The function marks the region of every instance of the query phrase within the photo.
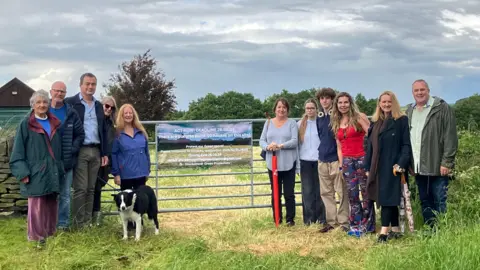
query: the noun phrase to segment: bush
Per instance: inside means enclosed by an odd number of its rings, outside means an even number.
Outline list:
[[[458,133],[459,139],[459,145],[456,157],[456,171],[461,173],[471,168],[480,164],[480,132],[475,132],[461,131]]]
[[[450,182],[448,197],[448,208],[447,213],[441,221],[440,226],[447,228],[462,226],[469,226],[473,223],[478,223],[480,216],[480,165],[480,146],[479,142],[480,134],[476,132],[467,132],[463,131],[459,133],[459,149],[457,154],[456,175],[455,179]]]

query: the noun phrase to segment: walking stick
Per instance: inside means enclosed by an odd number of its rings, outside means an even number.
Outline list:
[[[277,158],[276,153],[277,152],[273,151],[272,160],[272,172],[273,190],[273,194],[274,206],[273,204],[274,210],[274,218],[276,227],[280,226],[279,225],[280,215],[279,210],[280,210],[278,188],[278,177],[277,162]]]
[[[401,181],[402,187],[401,185],[402,194],[403,198],[401,202],[400,211],[401,226],[402,234],[404,231],[404,224],[405,212],[407,217],[410,232],[414,232],[414,221],[410,197],[410,192],[408,186],[406,182],[405,175],[402,171],[401,173]],[[394,167],[393,172],[393,174],[396,176],[397,171],[396,171]]]
[[[403,194],[403,185],[401,188],[402,192],[401,197],[399,211],[399,223],[400,231],[402,234],[405,233],[405,200]]]

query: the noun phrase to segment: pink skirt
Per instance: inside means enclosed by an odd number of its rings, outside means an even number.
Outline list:
[[[28,240],[33,241],[38,241],[52,235],[56,232],[56,227],[58,216],[58,209],[57,194],[50,194],[45,196],[37,197],[28,197],[28,213],[27,218],[28,228],[27,232]]]

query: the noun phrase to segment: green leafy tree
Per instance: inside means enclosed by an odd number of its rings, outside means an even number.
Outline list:
[[[270,96],[264,101],[263,106],[265,112],[268,112],[271,117],[274,117],[273,107],[277,99],[281,97],[285,98],[289,102],[290,108],[289,117],[296,118],[301,117],[304,112],[304,105],[306,100],[310,98],[315,98],[315,94],[318,89],[311,88],[313,89],[303,90],[297,93],[293,93],[288,91],[284,89],[280,94],[274,94]]]
[[[186,111],[180,110],[176,110],[168,114],[165,118],[165,120],[178,120],[183,119],[186,113]]]
[[[157,69],[157,61],[150,54],[150,50],[148,50],[142,55],[137,55],[131,61],[122,63],[119,67],[120,73],[112,74],[109,83],[103,85],[106,89],[107,94],[112,96],[116,99],[118,107],[126,103],[131,103],[137,111],[141,120],[163,120],[168,115],[173,113],[176,105],[175,96],[173,90],[175,87],[175,81],[166,81],[165,75],[161,70]]]
[[[204,97],[190,103],[188,110],[182,118],[186,120],[199,120],[222,119],[253,119],[264,118],[264,113],[261,101],[249,93],[241,93],[234,91],[229,91],[217,96],[211,93],[208,94]],[[263,126],[263,123],[253,123],[253,138],[257,139],[260,137]]]
[[[241,93],[234,91],[229,91],[219,95],[209,93],[204,97],[190,103],[188,110],[183,117],[183,119],[194,120],[203,119],[201,120],[222,119],[247,119],[262,118],[264,115],[261,101],[249,93]]]
[[[477,130],[480,123],[480,111],[479,107],[480,101],[480,94],[475,94],[470,97],[458,100],[453,106],[455,113],[457,124],[457,126],[461,129]]]
[[[373,114],[375,111],[377,103],[377,100],[375,99],[371,99],[367,100],[363,94],[359,93],[355,96],[355,102],[357,105],[360,111],[364,113],[369,116],[373,115]]]

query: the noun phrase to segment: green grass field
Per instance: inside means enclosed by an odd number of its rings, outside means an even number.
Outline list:
[[[303,227],[301,207],[297,207],[297,226],[290,228],[283,226],[276,229],[271,220],[271,210],[267,208],[236,210],[169,213],[158,214],[162,233],[155,237],[150,221],[145,222],[147,226],[140,242],[134,242],[132,238],[125,242],[121,240],[122,228],[117,216],[106,216],[103,226],[70,233],[61,232],[48,240],[45,249],[38,250],[26,240],[26,221],[24,217],[0,219],[0,269],[477,269],[480,262],[478,254],[480,237],[480,170],[478,166],[480,158],[479,134],[461,133],[457,179],[452,182],[449,191],[448,214],[442,217],[437,234],[425,234],[422,225],[418,201],[414,200],[414,212],[416,220],[416,233],[407,235],[402,239],[380,245],[376,243],[376,236],[369,236],[359,239],[350,237],[338,230],[326,235],[318,233],[318,226]],[[181,177],[159,178],[159,186],[241,183],[250,183],[250,175],[237,176]],[[250,194],[250,187],[230,187],[213,189],[195,188],[159,191],[159,198],[186,196],[208,196],[232,194]],[[219,199],[158,202],[161,209],[173,208],[240,205],[250,205],[250,198]],[[213,168],[185,169],[182,173],[205,173]],[[254,194],[269,193],[269,186],[255,186]],[[264,163],[260,161],[254,163],[254,171],[265,171]],[[255,175],[254,182],[268,182],[267,175]],[[268,204],[269,197],[255,198],[255,204]],[[104,211],[115,210],[110,204],[103,204]],[[175,174],[180,172],[163,170],[159,174]],[[111,200],[111,196],[105,191],[104,200]],[[254,156],[258,157],[259,149],[255,149]],[[215,171],[229,171],[227,167]],[[298,183],[295,191],[301,191]],[[152,178],[150,185],[156,186]],[[296,202],[301,202],[298,194]],[[244,170],[240,168],[231,171]]]

